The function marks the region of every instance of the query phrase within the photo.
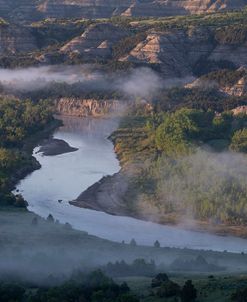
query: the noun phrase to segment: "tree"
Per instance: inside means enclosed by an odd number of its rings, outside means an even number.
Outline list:
[[[132,239],[130,242],[130,245],[133,246],[137,246],[137,244],[135,240],[136,239]]]
[[[200,111],[185,109],[181,109],[172,114],[167,116],[164,121],[157,129],[155,139],[157,149],[161,151],[165,154],[169,156],[176,157],[180,155],[187,155],[193,150],[193,146],[189,138],[193,138],[199,131],[197,123],[194,121],[195,117],[198,119],[197,115],[202,113]]]
[[[55,222],[54,217],[50,214],[49,214],[46,220],[48,221],[46,222],[54,223]]]
[[[194,302],[197,297],[197,291],[193,284],[191,280],[187,280],[181,291],[181,301],[184,302]]]
[[[17,207],[24,208],[28,205],[27,201],[25,200],[21,194],[19,194],[15,196],[15,201],[14,205]]]
[[[39,225],[38,224],[38,218],[36,217],[34,217],[32,221],[32,225],[35,226]]]
[[[0,301],[9,302],[18,301],[22,301],[24,296],[25,290],[24,288],[18,285],[11,284],[7,284],[3,283],[4,284],[0,284]]]
[[[67,230],[71,230],[72,228],[71,223],[70,225],[67,221],[64,226],[65,229]]]
[[[247,288],[246,288],[242,290],[238,289],[235,293],[232,294],[231,299],[232,301],[237,302],[247,302]]]
[[[160,243],[157,239],[154,243],[154,247],[159,248],[160,248]]]
[[[118,300],[116,301],[121,302],[139,302],[139,299],[135,296],[129,293],[127,293],[122,295],[118,298]]]
[[[166,281],[168,282],[163,282],[157,292],[157,295],[162,298],[164,297],[167,298],[171,297],[178,296],[180,292],[180,288],[178,284],[170,280]]]
[[[160,287],[162,283],[168,282],[169,280],[168,276],[166,276],[168,275],[164,273],[160,273],[153,279],[152,280],[151,287],[153,288]]]
[[[230,146],[231,150],[239,152],[243,152],[247,153],[247,128],[244,128],[246,129],[236,131],[233,136],[232,139],[231,145]]]

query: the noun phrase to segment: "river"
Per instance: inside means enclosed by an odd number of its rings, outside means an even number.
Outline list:
[[[79,148],[78,151],[55,156],[44,156],[40,153],[36,154],[38,148],[34,148],[34,155],[40,163],[42,168],[34,172],[21,181],[17,187],[29,204],[29,210],[45,218],[50,214],[62,223],[70,223],[73,228],[85,231],[93,235],[110,240],[119,242],[123,241],[128,242],[133,238],[140,244],[145,245],[153,245],[155,240],[159,240],[161,246],[198,249],[221,251],[227,250],[233,252],[247,252],[247,240],[230,236],[223,237],[206,233],[184,230],[177,227],[161,225],[132,218],[126,217],[113,216],[105,213],[75,207],[69,204],[68,201],[74,200],[80,193],[99,180],[105,175],[111,175],[119,171],[120,167],[115,155],[112,143],[107,138],[112,131],[116,129],[118,122],[115,120],[99,119],[84,119],[72,117],[62,117],[64,125],[57,130],[54,134],[54,138],[63,139],[73,147]],[[62,199],[62,203],[57,201]]]

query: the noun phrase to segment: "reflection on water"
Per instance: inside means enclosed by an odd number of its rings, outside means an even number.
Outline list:
[[[34,172],[20,183],[20,188],[24,197],[29,201],[30,209],[38,205],[45,205],[49,208],[50,204],[55,204],[58,200],[69,201],[75,199],[78,195],[88,187],[100,179],[105,175],[112,174],[119,170],[119,165],[114,153],[112,144],[107,138],[112,131],[117,127],[117,121],[109,120],[83,119],[67,117],[63,117],[64,126],[59,128],[54,134],[54,138],[62,139],[69,143],[70,145],[79,149],[77,152],[63,154],[53,157],[47,157],[39,153],[34,155],[41,164],[42,168]]]
[[[202,233],[182,230],[175,227],[165,226],[126,217],[113,216],[100,212],[79,208],[69,205],[68,201],[74,199],[83,191],[88,187],[99,180],[103,175],[111,175],[117,172],[120,168],[114,152],[112,143],[107,138],[109,135],[117,126],[117,121],[101,119],[83,119],[72,117],[63,117],[64,126],[58,129],[54,135],[55,138],[62,139],[69,143],[72,147],[77,147],[79,150],[75,152],[49,157],[42,156],[40,153],[35,155],[42,166],[41,170],[36,171],[21,181],[17,189],[19,189],[29,204],[29,210],[34,212],[43,217],[46,217],[51,214],[62,223],[69,222],[74,228],[86,231],[91,234],[111,240],[120,242],[124,240],[128,242],[134,237],[139,244],[149,245],[153,245],[155,240],[159,240],[162,246],[178,247],[183,248],[185,247],[197,249],[210,249],[220,251],[226,250],[239,252],[247,251],[247,240],[231,237],[223,237]],[[62,200],[61,204],[57,200]]]

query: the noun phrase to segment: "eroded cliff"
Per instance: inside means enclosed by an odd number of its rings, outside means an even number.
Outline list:
[[[230,10],[242,8],[247,4],[247,0],[161,0],[147,0],[143,1],[129,0],[100,0],[96,1],[92,0],[77,0],[73,1],[69,0],[8,0],[10,1],[0,0],[0,16],[9,19],[9,20],[14,18],[17,21],[38,20],[51,17],[60,18],[109,18],[109,17],[122,15],[127,16],[160,16],[183,15],[195,13],[213,12],[227,9]]]
[[[19,27],[14,25],[4,24],[0,26],[0,55],[6,53],[13,53],[11,54],[18,52],[28,52],[37,49],[36,39],[35,38],[32,34],[30,29],[26,27]]]
[[[104,59],[111,58],[112,54],[112,48],[115,43],[124,38],[128,36],[128,32],[124,29],[118,26],[116,26],[110,23],[100,23],[94,24],[89,26],[82,35],[75,38],[70,41],[63,46],[60,50],[60,52],[68,55],[79,54],[83,54],[84,58],[89,59],[94,59],[99,58]]]
[[[120,101],[116,100],[102,100],[90,99],[68,98],[60,98],[55,101],[56,110],[58,114],[66,115],[70,116],[87,117],[89,116],[98,117],[116,114],[121,113],[124,108],[124,106]]]

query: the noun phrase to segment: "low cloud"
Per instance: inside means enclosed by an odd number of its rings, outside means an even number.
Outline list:
[[[6,93],[26,93],[40,90],[48,88],[51,89],[52,85],[55,84],[64,83],[68,85],[74,85],[74,90],[81,92],[95,92],[99,91],[104,92],[112,91],[117,92],[130,98],[140,97],[145,98],[152,97],[162,89],[177,86],[181,86],[191,81],[193,78],[176,78],[164,79],[156,72],[149,68],[138,68],[127,71],[117,72],[111,73],[100,70],[91,65],[67,66],[53,66],[34,67],[23,69],[0,69],[0,84]]]

